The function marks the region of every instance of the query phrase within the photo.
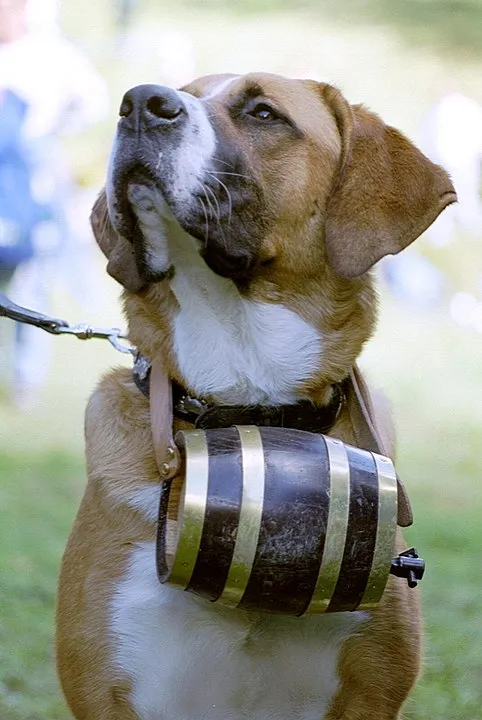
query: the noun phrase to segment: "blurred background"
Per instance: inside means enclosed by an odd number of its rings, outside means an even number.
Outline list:
[[[178,0],[174,4],[157,0],[30,0],[0,0],[0,288],[20,303],[72,321],[123,327],[116,284],[109,279],[88,227],[89,210],[104,179],[120,99],[125,90],[138,83],[155,82],[177,86],[202,73],[263,70],[335,83],[352,103],[362,101],[401,130],[451,172],[460,200],[409,250],[379,267],[382,308],[378,332],[366,349],[361,363],[372,382],[384,389],[392,401],[399,434],[398,470],[408,487],[414,507],[416,525],[405,534],[428,562],[423,587],[426,640],[424,671],[405,716],[414,720],[475,720],[482,717],[482,450],[482,221],[481,198],[482,136],[482,0],[305,0]],[[85,342],[22,328],[0,319],[0,719],[4,720],[55,720],[69,717],[54,675],[53,618],[58,564],[85,483],[82,427],[85,402],[101,374],[113,366],[130,362],[101,340]],[[21,209],[15,216],[11,194],[13,178],[17,201],[22,187]]]

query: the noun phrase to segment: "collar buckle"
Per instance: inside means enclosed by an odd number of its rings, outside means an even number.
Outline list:
[[[183,414],[193,414],[199,417],[207,408],[207,404],[204,400],[200,400],[192,397],[186,394],[185,394],[180,397],[175,406],[175,410]]]

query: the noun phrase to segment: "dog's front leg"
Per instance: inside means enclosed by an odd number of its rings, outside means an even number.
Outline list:
[[[402,717],[402,708],[417,678],[420,667],[421,626],[418,590],[411,589],[400,579],[391,576],[380,605],[371,614],[371,619],[354,635],[349,638],[342,649],[338,668],[340,683],[338,691],[328,712],[323,720],[397,720]],[[403,543],[400,534],[397,540],[397,552]]]

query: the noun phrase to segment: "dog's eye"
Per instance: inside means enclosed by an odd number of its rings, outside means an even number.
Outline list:
[[[281,118],[271,107],[264,103],[258,103],[253,109],[248,112],[249,115],[262,122],[268,123]]]

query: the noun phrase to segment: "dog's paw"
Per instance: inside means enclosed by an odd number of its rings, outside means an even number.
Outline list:
[[[160,278],[169,274],[172,266],[169,256],[166,228],[166,221],[170,212],[165,200],[156,188],[141,184],[133,183],[128,186],[127,196],[133,212],[138,220],[138,226],[143,238],[146,267],[152,275]]]

